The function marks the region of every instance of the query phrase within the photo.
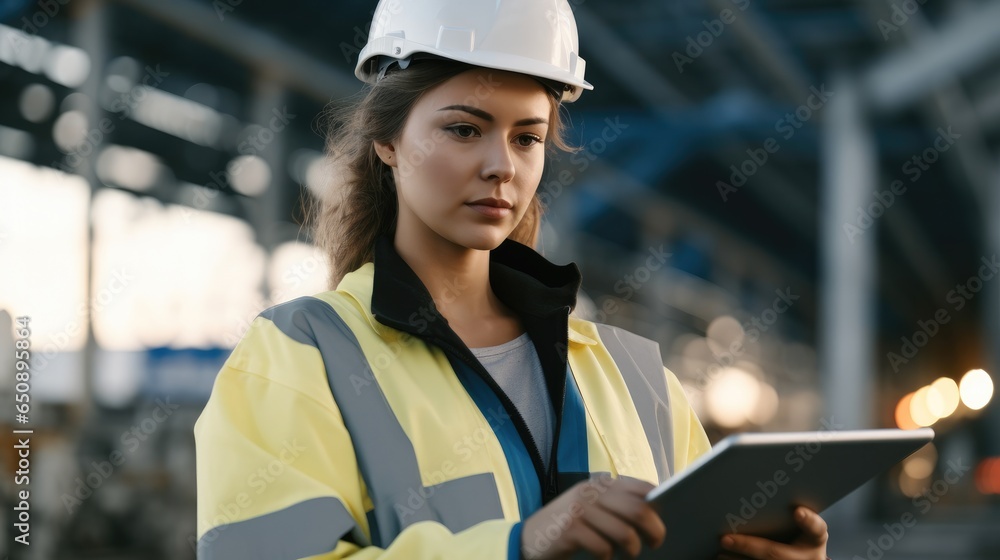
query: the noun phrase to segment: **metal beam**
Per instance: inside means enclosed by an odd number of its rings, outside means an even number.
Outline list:
[[[957,82],[952,80],[928,91],[933,107],[934,118],[943,126],[955,126],[963,137],[955,146],[958,164],[964,173],[974,196],[982,208],[986,203],[987,194],[991,189],[991,182],[993,169],[990,157],[986,148],[986,141],[982,133],[979,117],[975,108]],[[914,45],[925,44],[934,33],[930,25],[920,10],[908,16],[907,24],[900,28],[901,36]],[[886,5],[882,4],[882,13],[891,18]],[[876,5],[870,2],[869,5],[872,11],[876,10]]]
[[[900,204],[885,212],[885,230],[898,244],[903,257],[908,260],[916,276],[935,298],[944,297],[949,288],[949,279],[946,273],[948,268],[938,254],[930,249],[934,244],[933,240],[928,238],[921,226],[920,219],[905,205]],[[882,185],[889,185],[891,181],[884,181]],[[888,187],[881,187],[877,190],[884,190]]]
[[[777,216],[799,234],[809,239],[814,237],[815,225],[812,218],[814,204],[799,186],[774,169],[773,165],[761,165],[757,170],[753,177],[749,179],[745,188],[755,191],[755,197],[760,204]],[[733,149],[725,151],[725,159],[738,167],[748,157],[746,152]]]
[[[72,23],[70,33],[74,43],[87,52],[92,64],[91,71],[79,90],[87,95],[88,102],[82,107],[90,123],[98,123],[106,115],[99,102],[104,74],[104,65],[108,55],[108,20],[109,4],[104,0],[88,0],[72,6]],[[96,406],[94,394],[96,375],[97,344],[94,332],[94,313],[89,305],[86,320],[87,339],[82,353],[83,367],[83,392],[79,414],[82,420],[74,425],[75,436],[79,436],[82,430],[99,412]],[[101,151],[104,141],[104,137],[99,137],[94,144],[86,161],[76,172],[90,184],[92,196],[100,186],[95,170],[98,155]],[[84,287],[88,300],[93,289],[92,283],[94,276],[94,221],[88,218],[86,247],[88,252]],[[89,217],[92,213],[92,204],[88,202],[87,213]]]
[[[867,98],[874,108],[881,110],[899,110],[924,97],[935,89],[955,80],[989,60],[1000,50],[1000,1],[993,1],[980,8],[958,16],[936,32],[928,33],[926,38],[910,48],[890,53],[863,72],[862,85]],[[921,18],[919,11],[908,16],[908,20],[897,26],[891,19],[880,18],[905,33]]]
[[[691,102],[659,70],[643,60],[639,54],[586,8],[582,6],[574,6],[574,12],[582,35],[588,37],[588,41],[592,46],[589,57],[617,79],[620,84],[648,107],[651,111],[665,122],[671,122],[673,115],[667,112],[666,106],[688,106]],[[747,188],[756,191],[759,199],[799,234],[811,236],[813,229],[805,218],[811,203],[807,197],[792,186],[792,181],[787,180],[771,167],[762,167]],[[726,169],[730,164],[742,162],[746,158],[745,153],[734,151],[715,155]],[[728,142],[743,145],[747,144],[745,139],[733,134]],[[806,85],[796,96],[806,92]]]
[[[959,84],[954,83],[932,94],[933,110],[937,121],[943,126],[955,126],[955,132],[963,135],[954,146],[958,164],[979,207],[984,208],[987,203],[988,194],[993,188],[993,165],[976,111]]]
[[[271,138],[256,155],[264,160],[271,170],[271,179],[265,191],[258,196],[246,201],[247,215],[257,234],[257,241],[271,254],[279,245],[288,240],[281,232],[281,225],[289,222],[293,211],[289,203],[289,195],[290,187],[287,173],[282,172],[287,166],[286,158],[288,141],[287,134],[274,133]],[[250,97],[251,122],[267,123],[275,111],[287,105],[286,92],[281,85],[269,80],[258,80],[253,86]],[[265,280],[270,285],[270,279]]]
[[[873,428],[876,422],[873,405],[875,370],[874,366],[876,245],[876,229],[849,239],[842,225],[854,222],[857,208],[865,206],[877,180],[878,166],[874,141],[855,82],[846,76],[835,76],[834,91],[838,92],[830,103],[823,133],[821,160],[822,169],[820,234],[821,238],[820,365],[826,418],[845,428]],[[830,510],[830,520],[845,534],[862,518],[862,509],[867,496],[862,492],[853,494]]]
[[[823,130],[821,202],[821,274],[823,287],[821,348],[827,412],[851,428],[868,428],[875,424],[871,404],[873,371],[874,297],[876,254],[876,229],[851,237],[845,234],[843,224],[855,222],[857,207],[866,207],[877,180],[878,164],[872,134],[866,123],[860,96],[854,84],[845,77],[838,77],[835,97],[828,108],[829,117]]]
[[[933,120],[943,127],[954,126],[962,137],[954,146],[957,161],[967,179],[971,194],[983,204],[983,197],[990,187],[982,182],[991,176],[991,167],[985,154],[985,144],[972,107],[957,84],[946,84],[925,92],[933,102]],[[886,225],[889,232],[899,244],[918,276],[933,294],[945,294],[947,283],[943,271],[948,269],[937,254],[926,249],[934,244],[920,232],[919,221],[903,206],[894,209],[886,215]],[[899,29],[900,37],[914,44],[925,44],[933,33],[922,13],[918,11],[909,15],[906,24]],[[864,5],[874,21],[891,21],[892,16],[884,0],[867,0]],[[864,90],[869,107],[879,103],[872,99],[870,89]],[[882,111],[891,108],[883,106]],[[862,80],[871,79],[866,75]]]
[[[589,46],[588,58],[601,63],[604,70],[613,76],[641,101],[658,114],[665,105],[681,106],[690,105],[690,101],[670,81],[663,77],[659,70],[644,60],[628,43],[624,41],[600,19],[583,6],[574,6],[574,14],[582,37],[586,37]],[[641,82],[642,87],[632,87],[636,82]]]
[[[661,195],[657,200],[651,200],[646,195],[651,189],[619,169],[598,160],[592,163],[593,173],[588,176],[596,180],[584,182],[582,188],[592,194],[606,200],[609,205],[616,206],[637,217],[640,223],[649,221],[650,216],[656,216],[657,221],[669,223],[673,226],[682,226],[689,230],[704,232],[732,250],[719,252],[722,257],[737,257],[744,261],[761,263],[790,284],[799,287],[812,286],[813,282],[800,272],[786,265],[767,251],[755,246],[725,224],[695,208],[685,204],[676,198]],[[613,184],[617,187],[613,194],[593,187],[599,183]],[[600,178],[598,174],[607,175],[606,179]],[[654,229],[653,225],[645,229]]]
[[[324,103],[335,97],[345,97],[356,93],[361,87],[361,83],[353,75],[295,48],[271,35],[243,22],[233,16],[228,16],[224,22],[219,20],[211,5],[199,3],[189,0],[172,0],[168,2],[153,0],[117,0],[121,4],[126,5],[219,50],[251,67],[258,73]]]
[[[984,93],[973,101],[978,120],[982,128],[989,130],[996,128],[1000,128],[1000,79],[995,79],[988,86],[983,89]]]
[[[708,5],[717,13],[727,10],[737,13],[730,26],[750,54],[757,59],[760,65],[781,88],[789,99],[798,105],[807,99],[810,82],[807,71],[801,64],[788,54],[789,50],[783,45],[779,34],[761,17],[751,8],[742,12],[733,8],[737,5],[730,0],[708,0]]]

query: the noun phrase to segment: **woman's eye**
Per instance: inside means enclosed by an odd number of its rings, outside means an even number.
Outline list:
[[[524,147],[529,147],[537,143],[541,143],[542,139],[538,136],[531,134],[520,136],[515,140],[519,146]]]
[[[472,138],[476,134],[476,130],[474,127],[467,125],[457,125],[448,128],[451,131],[460,138]]]

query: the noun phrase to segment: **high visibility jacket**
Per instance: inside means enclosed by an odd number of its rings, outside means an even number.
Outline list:
[[[335,290],[281,304],[260,313],[218,373],[209,402],[196,423],[198,510],[198,558],[223,560],[320,558],[325,559],[519,559],[522,521],[576,482],[604,473],[660,483],[711,448],[704,431],[689,405],[677,378],[664,368],[657,343],[620,329],[570,316],[581,281],[576,264],[555,265],[527,246],[508,240],[490,254],[490,283],[495,294],[519,316],[539,355],[557,420],[548,471],[522,417],[438,311],[421,281],[395,250],[389,235],[376,242],[374,261],[346,275]],[[525,542],[544,547],[545,535],[524,535]]]

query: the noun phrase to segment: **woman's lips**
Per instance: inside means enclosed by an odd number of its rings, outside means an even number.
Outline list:
[[[483,215],[493,218],[503,218],[509,216],[513,209],[480,204],[468,204],[466,205]]]

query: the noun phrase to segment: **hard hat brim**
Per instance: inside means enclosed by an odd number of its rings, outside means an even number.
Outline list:
[[[377,57],[384,56],[401,59],[416,53],[424,53],[480,67],[513,72],[550,80],[571,86],[569,90],[564,92],[561,101],[567,103],[575,101],[579,98],[583,90],[593,90],[594,86],[585,80],[555,65],[534,59],[503,53],[477,51],[457,53],[424,46],[407,50],[399,45],[400,41],[387,38],[386,45],[381,45],[379,41],[372,42],[362,50],[355,71],[355,76],[366,83],[375,84],[377,70]],[[582,76],[585,68],[585,61],[581,58],[577,58],[576,73]]]

